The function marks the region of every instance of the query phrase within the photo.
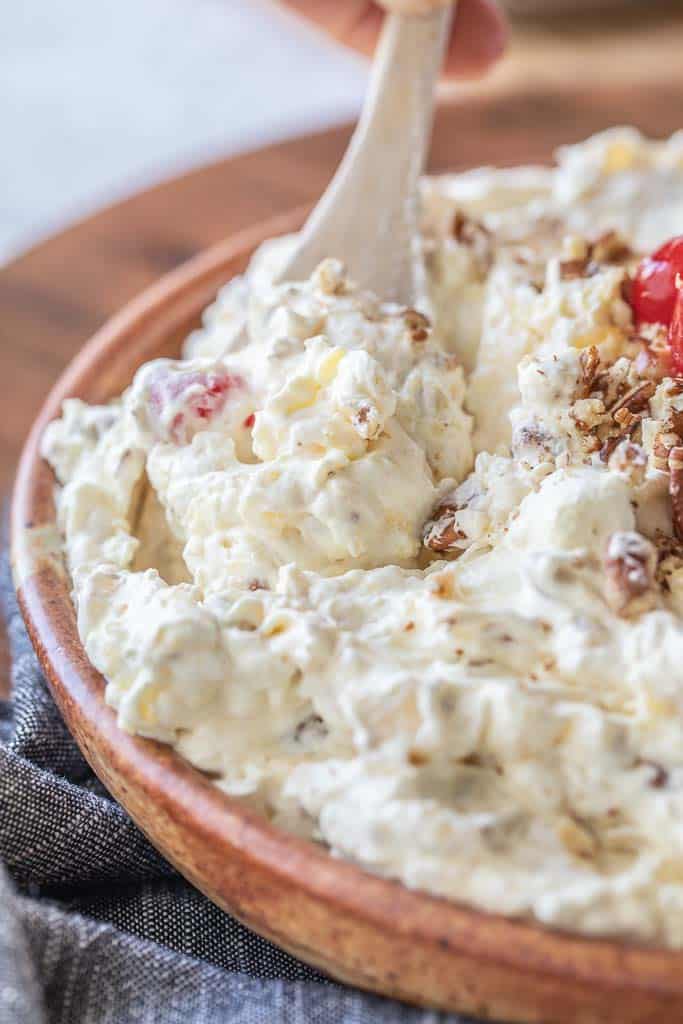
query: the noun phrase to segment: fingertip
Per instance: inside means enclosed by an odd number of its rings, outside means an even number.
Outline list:
[[[459,0],[444,69],[446,75],[454,77],[469,78],[479,77],[487,72],[505,53],[509,40],[509,25],[503,13],[495,0]]]

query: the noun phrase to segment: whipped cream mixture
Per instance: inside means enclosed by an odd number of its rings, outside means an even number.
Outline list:
[[[683,229],[683,133],[658,144],[620,128],[560,151],[556,168],[485,169],[424,182],[423,250],[430,290],[412,310],[362,291],[332,257],[306,281],[271,284],[288,239],[269,243],[257,254],[247,275],[226,285],[179,359],[145,364],[123,397],[99,408],[71,399],[45,434],[43,451],[59,479],[58,510],[82,639],[123,729],[162,740],[284,828],[316,841],[382,875],[486,910],[528,916],[557,927],[683,947],[683,495],[683,468],[674,457],[683,436],[683,381],[661,371],[662,331],[634,328],[628,283],[640,256]]]

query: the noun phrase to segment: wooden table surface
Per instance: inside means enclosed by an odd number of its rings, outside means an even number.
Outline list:
[[[204,167],[112,206],[35,247],[0,270],[0,397],[4,414],[0,421],[0,489],[8,493],[21,444],[44,395],[74,353],[102,322],[151,281],[211,243],[275,213],[315,199],[325,185],[347,141],[349,129],[344,127],[284,143]],[[487,82],[447,88],[437,119],[431,165],[436,170],[487,162],[506,163],[546,158],[551,148],[617,122],[634,123],[654,135],[665,135],[683,125],[683,4],[646,4],[616,22],[607,17],[569,23],[563,19],[544,24],[524,23],[515,27],[510,55]],[[6,687],[6,655],[0,648],[0,694]]]

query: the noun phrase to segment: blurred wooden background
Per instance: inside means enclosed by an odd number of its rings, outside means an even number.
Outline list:
[[[342,127],[218,162],[137,195],[75,225],[0,268],[0,383],[3,414],[0,424],[0,487],[8,493],[21,443],[45,393],[72,355],[101,323],[140,289],[208,244],[285,208],[314,200],[326,183],[348,139],[349,127]],[[486,82],[445,87],[436,126],[431,164],[435,171],[485,162],[506,163],[547,158],[555,144],[580,138],[612,123],[632,123],[657,136],[683,127],[683,3],[642,3],[602,16],[515,21],[510,55]],[[6,671],[0,670],[0,691],[6,688]]]

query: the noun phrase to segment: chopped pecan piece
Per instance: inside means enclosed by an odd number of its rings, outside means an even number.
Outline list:
[[[491,231],[481,222],[467,215],[461,210],[456,210],[453,217],[451,232],[455,240],[460,244],[471,248],[476,256],[481,269],[484,273],[489,269],[493,260],[493,237]]]
[[[491,238],[491,232],[483,223],[473,218],[468,216],[461,210],[456,210],[452,222],[452,234],[455,239],[462,244],[469,245],[475,244],[482,235],[488,238]]]
[[[649,785],[653,788],[664,788],[667,784],[669,780],[669,774],[663,766],[656,762],[652,762],[652,766],[654,773]]]
[[[633,253],[627,241],[616,230],[609,230],[593,242],[590,248],[590,252],[593,259],[600,262],[615,263],[623,262],[632,257]]]
[[[312,713],[298,723],[294,730],[293,738],[296,743],[309,743],[323,740],[328,734],[329,730],[322,717],[316,713]]]
[[[683,447],[679,444],[670,449],[668,458],[669,478],[669,492],[671,500],[672,516],[674,535],[679,541],[683,541]]]
[[[444,516],[440,519],[429,523],[424,535],[424,545],[435,552],[446,552],[454,550],[458,547],[458,542],[464,540],[466,536],[463,531],[456,527],[453,517]]]
[[[267,583],[255,578],[249,582],[248,587],[249,591],[255,592],[261,590],[266,590],[270,589]]]
[[[607,438],[603,443],[599,451],[599,457],[602,462],[609,462],[610,459],[615,450],[624,439],[623,435],[614,435]]]
[[[351,421],[354,428],[361,437],[366,440],[374,440],[383,431],[383,421],[376,407],[366,402],[358,406],[353,416]]]
[[[600,364],[600,356],[596,346],[592,345],[588,349],[584,349],[581,353],[580,357],[581,377],[582,392],[584,396],[588,396],[592,389]]]
[[[655,577],[657,562],[657,552],[653,544],[639,533],[630,531],[617,531],[609,537],[604,558],[604,566],[606,577],[606,597],[609,605],[619,616],[628,617],[639,614],[653,607],[657,600],[657,589]]]
[[[683,562],[683,543],[670,535],[658,529],[655,535],[654,541],[658,554],[658,559],[660,563],[668,559],[673,559]]]
[[[643,417],[643,413],[634,413],[623,405],[613,414],[613,418],[618,425],[624,432],[629,433],[633,431]]]
[[[665,429],[658,432],[655,438],[652,451],[653,461],[654,468],[666,473],[669,469],[669,458],[671,450],[680,443],[680,436],[674,431],[670,429]]]
[[[564,260],[559,263],[560,277],[563,281],[589,278],[595,275],[599,269],[596,263],[587,257],[580,259]]]
[[[404,314],[404,319],[413,342],[423,342],[428,338],[431,325],[430,320],[423,314],[412,308],[408,308]]]
[[[605,438],[599,452],[600,459],[604,462],[608,462],[613,453],[622,442],[629,439],[634,434],[641,423],[645,413],[633,414],[624,408],[618,411],[615,418],[617,422],[618,431]]]
[[[636,385],[624,394],[616,403],[611,410],[613,417],[619,422],[617,415],[622,409],[626,409],[630,413],[634,415],[644,411],[655,392],[656,388],[654,381],[646,380]]]
[[[651,759],[643,758],[638,758],[636,762],[637,767],[645,766],[652,770],[652,775],[648,783],[649,787],[658,789],[666,787],[669,780],[669,773],[660,763]]]
[[[457,543],[466,539],[466,534],[456,525],[455,518],[456,513],[460,510],[458,505],[451,500],[446,499],[435,510],[432,517],[425,525],[423,532],[423,545],[431,550],[439,553],[452,551],[462,546]]]

